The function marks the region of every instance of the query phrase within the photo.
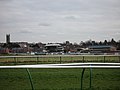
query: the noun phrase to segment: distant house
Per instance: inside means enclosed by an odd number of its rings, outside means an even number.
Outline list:
[[[89,46],[88,49],[91,53],[109,53],[113,51],[116,51],[116,47],[107,45],[98,45],[96,46]]]
[[[8,48],[0,48],[0,54],[8,54],[10,51]]]
[[[12,48],[11,51],[11,53],[27,53],[28,49],[27,51],[27,48]]]

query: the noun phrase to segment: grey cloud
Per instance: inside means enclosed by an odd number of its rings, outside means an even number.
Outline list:
[[[66,19],[69,20],[76,20],[80,19],[80,16],[76,15],[68,15],[63,17]]]
[[[29,34],[34,32],[27,30],[22,30],[17,33],[25,34]]]
[[[104,39],[111,37],[119,39],[119,34],[113,35],[110,33],[118,33],[120,28],[120,0],[0,0],[0,36],[3,37],[6,33],[10,33],[14,34],[14,40],[18,41],[17,40],[17,39],[22,40],[26,39],[26,41],[41,41],[45,42],[54,41],[59,41],[70,40],[74,42],[75,40],[79,42],[81,40],[83,41],[87,39],[93,38],[97,40]],[[23,36],[24,37],[19,36],[18,33],[22,34]],[[0,38],[0,41],[4,41],[3,38]],[[106,37],[104,36],[109,35]],[[31,37],[28,36],[33,36]]]
[[[39,23],[39,26],[45,26],[43,27],[50,26],[51,26],[51,24],[45,23]]]

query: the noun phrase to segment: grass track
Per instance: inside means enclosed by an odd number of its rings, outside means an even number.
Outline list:
[[[32,76],[35,89],[36,90],[80,90],[80,80],[82,69],[29,69],[31,73]],[[31,90],[31,89],[29,81],[26,70],[24,69],[0,69],[0,90]],[[92,69],[92,86],[93,90],[120,90],[120,69]],[[89,69],[86,69],[85,74],[84,72],[84,77],[83,90],[89,90]]]

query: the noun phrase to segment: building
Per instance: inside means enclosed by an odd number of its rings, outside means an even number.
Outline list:
[[[8,54],[10,51],[8,48],[0,48],[0,54]]]
[[[10,34],[6,34],[6,44],[9,44],[10,42]]]
[[[98,45],[96,46],[89,46],[88,49],[91,53],[109,53],[115,51],[116,51],[116,47],[107,45]]]
[[[45,45],[45,48],[48,53],[53,52],[61,52],[65,49],[59,44],[52,44],[54,43]]]
[[[27,53],[28,51],[28,49],[26,48],[12,48],[11,51],[11,53]]]

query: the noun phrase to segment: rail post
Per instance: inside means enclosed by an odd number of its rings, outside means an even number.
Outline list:
[[[62,60],[60,55],[60,63],[60,65],[62,61],[61,60]]]
[[[37,57],[36,63],[38,64],[39,57]]]
[[[83,68],[81,76],[81,90],[84,90],[82,89],[83,87],[83,77],[85,70],[85,68]]]
[[[14,60],[15,64],[14,62],[15,66],[17,63],[17,59],[18,58],[14,57]]]
[[[71,57],[71,62],[75,62],[73,60],[73,57]]]
[[[92,90],[92,68],[90,68],[90,90]],[[91,66],[91,65],[90,64],[90,66]]]
[[[104,64],[105,62],[105,55],[104,57]]]
[[[28,74],[29,79],[31,86],[32,90],[35,90],[33,84],[32,77],[30,72],[28,68],[26,70]]]
[[[120,56],[118,56],[119,60],[120,63]]]
[[[85,59],[84,55],[83,58],[82,62],[84,62],[84,57]]]

